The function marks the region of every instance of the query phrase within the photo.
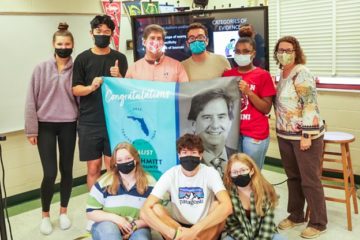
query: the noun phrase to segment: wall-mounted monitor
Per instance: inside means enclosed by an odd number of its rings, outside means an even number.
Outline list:
[[[165,41],[166,50],[165,54],[180,61],[190,57],[191,53],[186,44],[186,30],[189,24],[195,22],[199,22],[203,24],[208,28],[209,42],[207,50],[227,57],[232,62],[234,51],[234,44],[239,37],[238,32],[240,26],[247,23],[252,25],[256,33],[254,37],[257,45],[256,50],[258,55],[254,60],[254,64],[265,69],[269,70],[269,52],[268,29],[268,8],[265,6],[261,7],[221,9],[217,10],[194,11],[149,15],[140,15],[132,17],[132,30],[134,45],[134,61],[143,57],[145,53],[145,49],[142,43],[142,37],[144,28],[150,24],[159,24],[168,32]]]

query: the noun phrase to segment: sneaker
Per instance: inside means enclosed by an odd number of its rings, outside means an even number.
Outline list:
[[[60,229],[65,230],[71,227],[71,222],[67,215],[68,214],[60,214],[59,221]]]
[[[86,231],[91,232],[92,227],[95,222],[91,220],[88,220],[86,226]]]
[[[310,239],[318,237],[323,233],[326,232],[326,229],[322,230],[319,230],[312,227],[306,227],[302,232],[300,236],[303,238]]]
[[[40,232],[44,235],[49,235],[53,230],[53,228],[49,217],[45,217],[43,218],[42,219],[40,225]]]
[[[290,229],[296,226],[302,225],[305,222],[296,223],[286,218],[287,219],[282,220],[278,225],[278,228],[282,230],[285,230]]]

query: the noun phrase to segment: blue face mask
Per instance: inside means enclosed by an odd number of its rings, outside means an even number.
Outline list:
[[[199,54],[203,53],[206,49],[206,45],[205,41],[195,41],[190,43],[190,49],[193,54]]]

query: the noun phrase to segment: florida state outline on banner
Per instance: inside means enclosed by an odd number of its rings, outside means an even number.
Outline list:
[[[120,30],[121,10],[121,4],[120,0],[115,0],[111,2],[107,0],[101,0],[102,6],[104,11],[106,15],[109,15],[115,24],[115,30],[113,36],[113,42],[116,50],[119,50],[119,42]]]
[[[112,151],[119,142],[128,142],[133,144],[139,152],[143,168],[158,179],[165,171],[178,164],[176,144],[176,140],[185,133],[196,133],[204,140],[204,148],[203,163],[212,166],[222,174],[227,161],[231,155],[237,151],[239,136],[240,102],[240,94],[238,88],[237,77],[226,77],[209,80],[183,83],[138,80],[122,78],[103,77],[103,83],[101,87],[106,124]],[[221,153],[215,158],[211,157],[216,149]]]

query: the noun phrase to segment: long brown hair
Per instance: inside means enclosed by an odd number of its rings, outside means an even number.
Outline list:
[[[282,42],[286,42],[292,44],[293,47],[295,51],[295,64],[305,64],[306,62],[306,58],[298,40],[295,37],[291,36],[285,36],[281,38],[277,41],[277,42],[274,49],[273,55],[274,61],[275,59],[276,64],[278,64],[280,69],[282,69],[282,65],[279,62],[277,58],[277,53],[279,45]]]
[[[235,162],[239,162],[245,164],[253,173],[250,184],[254,194],[256,213],[260,216],[264,216],[263,207],[268,203],[270,203],[270,208],[273,209],[277,206],[278,200],[274,187],[263,177],[255,162],[247,155],[243,153],[239,153],[232,155],[226,166],[225,170],[224,179],[224,183],[227,190],[231,193],[232,188],[236,186],[232,184],[231,175],[231,167]]]
[[[125,142],[121,143],[119,143],[115,148],[112,155],[110,162],[110,170],[112,177],[112,184],[107,187],[107,190],[110,194],[115,195],[117,194],[119,187],[121,183],[121,176],[116,166],[116,154],[118,150],[122,149],[126,149],[134,159],[134,160],[136,164],[135,169],[136,185],[136,189],[139,194],[144,194],[148,187],[148,180],[145,172],[141,165],[141,162],[139,154],[135,147],[132,144]]]

